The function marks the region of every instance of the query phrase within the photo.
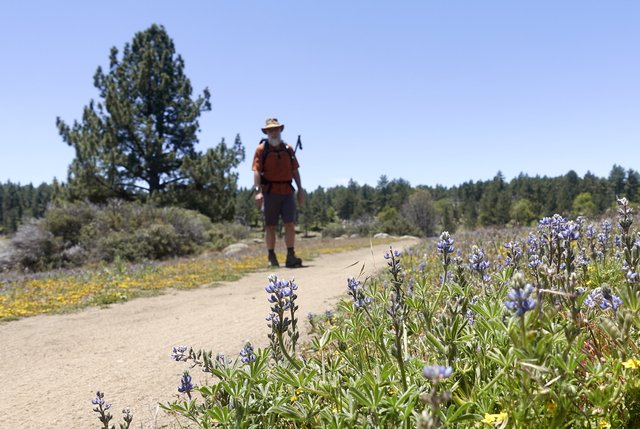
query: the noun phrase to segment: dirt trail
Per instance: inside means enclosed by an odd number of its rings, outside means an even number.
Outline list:
[[[158,402],[168,402],[177,391],[181,374],[187,365],[170,360],[171,347],[178,345],[187,345],[236,356],[247,339],[259,348],[267,345],[267,330],[265,318],[269,311],[265,289],[269,272],[248,274],[240,280],[188,291],[171,291],[161,296],[139,299],[105,308],[92,308],[72,314],[33,317],[0,324],[0,429],[30,428],[98,428],[100,424],[91,409],[96,390],[105,392],[107,402],[111,402],[116,428],[121,420],[121,409],[129,406],[134,414],[133,428],[172,428],[176,422],[157,409]],[[387,267],[383,255],[389,244],[364,249],[319,257],[309,262],[307,267],[295,270],[279,269],[273,272],[286,279],[294,276],[299,288],[299,313],[302,319],[310,312],[317,313],[332,308],[341,296],[346,295],[346,278],[358,275],[364,262],[367,275]],[[415,244],[416,239],[392,242],[395,250]],[[206,381],[203,373],[195,370],[191,374],[196,385]],[[303,334],[308,327],[301,324]]]

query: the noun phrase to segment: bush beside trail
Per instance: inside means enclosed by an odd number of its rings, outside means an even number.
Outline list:
[[[68,203],[51,207],[41,219],[32,219],[21,225],[10,243],[10,255],[6,255],[0,263],[6,268],[10,268],[34,271],[77,266],[92,262],[121,260],[135,262],[196,254],[206,248],[220,249],[233,242],[248,236],[248,229],[212,223],[207,217],[197,212],[176,207],[157,207],[148,204],[112,200],[101,206],[86,202]]]

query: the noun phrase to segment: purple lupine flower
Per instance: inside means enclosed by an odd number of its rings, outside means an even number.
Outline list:
[[[618,218],[618,223],[621,230],[627,235],[633,222],[632,215],[633,211],[629,205],[629,200],[625,197],[620,198],[616,197],[616,201],[619,206],[617,210],[619,219]]]
[[[450,236],[449,231],[444,231],[440,236],[440,240],[437,244],[438,253],[442,254],[443,264],[445,266],[445,270],[451,262],[451,258],[450,256],[455,250],[454,244],[454,240]]]
[[[215,359],[218,364],[224,367],[225,366],[228,364],[232,363],[232,361],[229,357],[229,359],[227,359],[225,354],[223,353],[217,353]]]
[[[600,309],[605,310],[611,307],[615,312],[622,304],[622,300],[617,296],[612,294],[610,288],[606,286],[598,287],[591,291],[584,301],[585,305],[591,308],[595,307],[597,305]]]
[[[598,233],[596,238],[597,238],[598,245],[602,248],[606,249],[608,241],[608,237],[605,233],[601,232],[602,233]]]
[[[171,358],[176,361],[186,361],[188,357],[185,354],[186,350],[187,352],[188,347],[183,345],[173,347],[172,351]]]
[[[569,241],[574,241],[578,239],[580,235],[579,232],[579,225],[573,221],[569,221],[562,224],[558,231],[558,235],[561,239]]]
[[[580,267],[584,267],[588,265],[589,265],[590,261],[585,248],[580,248],[576,260],[576,265]]]
[[[369,297],[365,296],[363,288],[361,284],[357,279],[353,278],[349,278],[347,281],[348,295],[352,296],[354,303],[355,308],[358,309],[364,308],[369,305],[373,300]]]
[[[560,240],[571,241],[577,240],[579,237],[579,224],[572,221],[567,221],[567,219],[558,214],[554,214],[553,217],[544,217],[539,223],[538,228],[541,232],[541,239],[544,244]]]
[[[520,243],[517,241],[511,241],[504,244],[504,248],[507,249],[507,255],[505,259],[505,264],[507,267],[516,266],[523,255],[522,249],[520,247]]]
[[[107,411],[111,408],[111,404],[105,402],[104,397],[104,393],[97,391],[96,394],[96,398],[91,401],[93,405],[97,406],[92,410],[99,414],[99,419],[104,425],[104,427],[109,427],[109,422],[112,418],[112,415]]]
[[[96,398],[91,401],[92,405],[97,405],[104,410],[108,410],[111,406],[111,404],[107,403],[105,405],[104,395],[105,394],[97,390],[96,394]],[[98,412],[98,407],[94,411]]]
[[[191,395],[191,391],[194,389],[194,385],[191,382],[192,379],[188,371],[185,370],[181,378],[181,384],[178,388],[178,392],[181,393],[186,393],[189,397],[190,399]]]
[[[535,234],[531,233],[530,232],[527,242],[529,252],[533,253],[537,252],[540,246],[539,239]]]
[[[450,235],[448,231],[444,231],[440,236],[440,240],[437,244],[437,248],[439,253],[451,254],[455,251],[454,242]]]
[[[397,250],[390,249],[390,251],[384,253],[384,259],[389,259],[398,258],[401,256],[401,252]]]
[[[448,366],[435,365],[433,366],[425,366],[423,369],[423,376],[434,383],[450,377],[453,371],[452,367]]]
[[[275,323],[279,323],[279,316],[275,313],[271,313],[264,319],[266,320]]]
[[[616,235],[614,238],[614,246],[617,248],[621,248],[622,246],[622,238],[620,235]]]
[[[541,263],[541,261],[538,255],[536,254],[531,254],[529,258],[529,262],[528,266],[532,269],[534,269],[538,268]]]
[[[507,293],[507,300],[504,305],[510,310],[514,311],[516,316],[522,317],[526,312],[534,309],[536,305],[536,301],[530,297],[535,288],[530,284],[523,285],[523,279],[521,275],[514,279],[515,286]]]
[[[283,333],[286,332],[291,324],[289,317],[285,316],[281,318],[278,313],[272,312],[265,319],[269,322],[268,326],[272,328],[274,331]]]
[[[265,287],[265,291],[270,294],[268,298],[268,302],[272,303],[271,311],[279,314],[293,307],[297,296],[295,292],[298,288],[297,284],[293,280],[287,281],[279,279],[274,273],[273,275],[269,276],[269,284]]]
[[[485,254],[483,249],[475,245],[472,248],[472,252],[469,258],[469,261],[471,269],[483,275],[490,264],[485,258]]]
[[[408,297],[413,297],[413,287],[415,283],[415,279],[412,277],[408,280],[407,285],[407,292],[406,292]]]
[[[425,261],[421,261],[419,265],[418,266],[419,272],[420,270],[423,274],[426,266]]]
[[[472,310],[471,309],[467,309],[466,313],[466,317],[467,321],[470,326],[473,325],[474,321],[474,314]]]
[[[255,355],[253,347],[250,342],[247,342],[244,347],[243,347],[239,353],[241,360],[244,364],[248,364],[256,360],[257,356]]]

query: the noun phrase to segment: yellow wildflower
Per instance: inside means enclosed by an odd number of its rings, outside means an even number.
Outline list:
[[[607,419],[599,419],[598,424],[598,429],[610,429],[611,427],[611,425]]]
[[[554,400],[550,399],[547,403],[546,405],[548,410],[551,414],[554,414],[557,408],[557,405]]]
[[[290,401],[293,402],[297,401],[298,399],[299,398],[295,395],[293,395],[292,397],[291,395]]]
[[[631,358],[624,362],[622,362],[622,365],[626,368],[631,368],[635,369],[640,368],[640,360]]]
[[[501,423],[508,418],[508,413],[504,412],[502,412],[498,414],[491,414],[485,413],[484,419],[480,422],[484,423],[496,425]]]

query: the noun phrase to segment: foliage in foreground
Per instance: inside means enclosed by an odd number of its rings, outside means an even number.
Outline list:
[[[448,233],[443,233],[435,251],[388,252],[389,273],[381,279],[348,279],[349,300],[342,302],[335,313],[309,317],[315,336],[305,348],[298,343],[297,293],[304,288],[272,276],[266,289],[272,309],[267,318],[271,347],[256,351],[247,343],[237,359],[175,346],[172,357],[212,375],[216,382],[195,386],[187,369],[179,384],[180,399],[163,406],[169,412],[187,419],[199,428],[384,427],[417,428],[452,427],[637,427],[640,416],[640,369],[639,342],[640,280],[638,274],[640,255],[640,233],[631,230],[632,216],[625,198],[619,202],[619,218],[616,231],[607,220],[600,225],[588,224],[585,219],[544,218],[528,237],[471,236],[476,243],[456,243]]]

